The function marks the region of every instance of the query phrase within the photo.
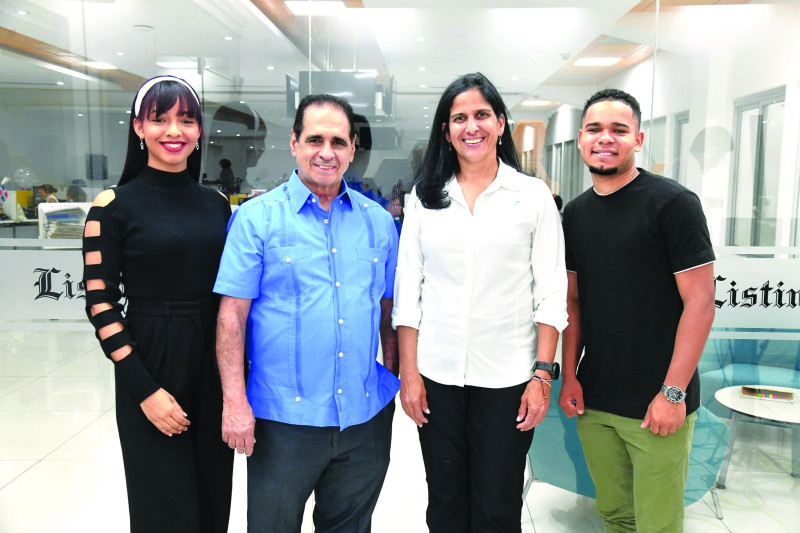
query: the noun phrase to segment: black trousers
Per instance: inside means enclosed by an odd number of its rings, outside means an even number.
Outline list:
[[[316,533],[365,533],[371,531],[371,518],[381,490],[390,460],[390,447],[395,403],[392,401],[369,421],[340,431],[338,427],[315,427],[288,424],[257,418],[255,432],[256,442],[253,453],[248,459],[248,532],[253,533],[300,533],[305,504],[313,491],[315,495],[314,524]]]
[[[130,328],[145,366],[158,384],[175,397],[188,416],[190,423],[188,431],[169,437],[163,434],[147,419],[138,403],[133,400],[120,377],[116,376],[116,412],[127,486],[131,533],[183,532],[226,533],[230,514],[233,462],[233,452],[221,439],[221,420],[222,402],[220,381],[215,354],[215,333],[218,304],[216,298],[188,303],[162,302],[129,302],[127,315]]]
[[[429,421],[418,430],[427,479],[429,499],[426,518],[430,533],[509,533],[521,531],[522,490],[524,482],[525,460],[533,438],[533,430],[524,432],[516,429],[516,419],[521,398],[528,382],[508,388],[494,389],[469,386],[465,387],[442,385],[423,376],[430,414],[426,415]]]

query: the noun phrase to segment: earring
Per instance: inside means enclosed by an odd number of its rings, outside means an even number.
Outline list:
[[[143,150],[145,149],[143,139],[144,138],[140,138],[140,149]]]
[[[200,140],[196,141],[196,150],[199,150],[200,148],[199,141]]]
[[[498,143],[501,147],[502,145],[502,137],[499,137],[499,143]]]
[[[450,143],[448,143],[448,151],[452,151],[452,144]]]

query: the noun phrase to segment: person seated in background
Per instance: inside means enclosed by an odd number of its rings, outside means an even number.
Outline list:
[[[56,196],[57,189],[53,185],[49,184],[43,184],[38,187],[38,193],[42,200],[42,202],[51,203],[58,203]]]
[[[85,191],[80,186],[76,185],[71,185],[67,188],[66,195],[66,202],[87,202],[87,195]]]

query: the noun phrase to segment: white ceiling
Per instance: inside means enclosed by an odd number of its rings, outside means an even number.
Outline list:
[[[577,106],[596,86],[568,92],[542,83],[601,35],[630,34],[630,28],[619,23],[640,0],[567,1],[551,0],[494,0],[489,9],[483,0],[363,0],[364,9],[347,9],[347,15],[333,20],[312,20],[312,50],[325,51],[329,45],[372,39],[388,73],[397,79],[398,94],[394,125],[405,130],[407,140],[424,137],[436,103],[444,86],[460,74],[480,70],[496,83],[516,121],[544,119],[555,109],[529,110],[518,107],[519,101],[532,95]],[[105,61],[141,78],[167,72],[184,77],[213,102],[244,100],[270,123],[270,138],[287,138],[290,121],[286,116],[284,86],[287,73],[297,78],[299,70],[308,70],[307,46],[297,46],[248,0],[0,0],[0,26],[95,61]],[[49,99],[62,105],[70,97],[53,97],[59,92],[118,87],[113,84],[76,79],[47,69],[25,57],[0,50],[0,88],[44,88],[41,106]],[[195,68],[166,70],[155,65],[157,61],[195,61],[199,56],[205,59],[204,77]],[[131,93],[112,91],[103,98],[108,107],[129,108]],[[31,94],[1,90],[6,106],[21,97],[30,105]],[[363,50],[354,49],[357,68],[373,68],[357,61]],[[72,97],[76,107],[85,105],[86,98]],[[148,31],[137,30],[137,24],[153,27]],[[638,17],[655,17],[654,13],[638,13]],[[28,10],[28,15],[17,15],[18,8]]]

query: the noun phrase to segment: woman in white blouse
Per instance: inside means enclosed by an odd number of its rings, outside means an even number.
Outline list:
[[[535,426],[544,419],[550,402],[550,379],[558,376],[553,364],[559,332],[566,326],[566,277],[561,220],[548,187],[541,180],[522,174],[507,122],[508,111],[494,85],[479,72],[458,77],[445,91],[438,105],[426,154],[406,207],[404,226],[401,236],[393,315],[400,348],[401,400],[404,411],[417,424],[428,484],[427,524],[431,532],[519,532],[525,460]]]

